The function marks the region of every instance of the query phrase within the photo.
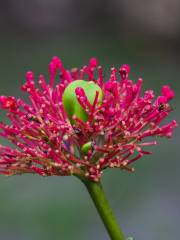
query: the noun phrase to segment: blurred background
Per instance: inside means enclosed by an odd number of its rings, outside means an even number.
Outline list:
[[[98,58],[105,71],[108,79],[109,69],[113,66],[118,67],[124,63],[130,64],[132,69],[130,77],[136,81],[138,76],[144,77],[144,90],[153,88],[158,96],[163,84],[169,84],[175,91],[176,97],[171,103],[174,109],[169,119],[175,119],[179,122],[180,114],[180,13],[180,0],[153,0],[149,1],[137,0],[98,0],[85,1],[79,0],[75,1],[69,0],[34,0],[28,1],[2,0],[0,6],[0,94],[21,96],[20,86],[24,81],[25,72],[32,69],[37,76],[41,73],[46,74],[48,80],[48,64],[53,55],[60,56],[67,68],[80,67],[87,64],[89,58],[94,56]],[[44,178],[36,176],[25,175],[8,178],[0,175],[0,239],[5,240],[82,240],[108,240],[107,234],[83,185],[76,179],[72,177],[58,177]],[[154,154],[143,158],[135,164],[136,172],[132,174],[116,170],[106,170],[103,177],[103,183],[111,204],[127,236],[134,236],[134,240],[173,240],[178,239],[180,218],[180,193],[179,182],[180,178],[179,143],[178,137],[180,132],[178,127],[172,139],[159,139],[158,145],[153,148]],[[5,116],[1,112],[1,120],[5,120]],[[4,140],[0,139],[2,145]]]

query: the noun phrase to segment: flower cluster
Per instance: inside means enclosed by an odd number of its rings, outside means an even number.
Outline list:
[[[1,108],[8,111],[7,115],[11,123],[10,125],[3,122],[0,123],[0,136],[5,138],[15,145],[15,147],[4,146],[0,145],[0,174],[10,175],[26,173],[35,173],[45,176],[59,175],[63,176],[74,175],[87,178],[94,181],[99,181],[103,170],[109,167],[115,167],[133,172],[133,169],[130,165],[143,156],[152,153],[143,149],[146,146],[155,145],[157,141],[144,141],[145,138],[151,136],[170,137],[174,128],[177,126],[176,121],[173,121],[163,126],[158,125],[170,114],[171,108],[168,102],[174,97],[174,92],[167,86],[162,86],[162,95],[158,97],[154,100],[154,94],[152,90],[145,91],[143,96],[140,95],[142,83],[142,79],[138,79],[137,84],[128,79],[128,75],[130,71],[130,67],[125,64],[118,69],[112,68],[109,80],[105,82],[101,66],[99,66],[95,58],[90,59],[89,64],[81,69],[66,70],[59,58],[54,57],[49,66],[50,76],[50,80],[48,84],[46,83],[43,75],[39,75],[39,87],[36,86],[32,72],[27,72],[25,85],[21,89],[29,94],[29,103],[25,103],[22,99],[18,99],[8,96],[0,96],[0,102]],[[89,99],[87,94],[81,86],[76,87],[75,92],[79,105],[86,114],[87,119],[82,118],[75,114],[70,118],[64,105],[63,99],[63,95],[67,87],[75,81],[86,79],[86,81],[92,82],[100,88],[103,94],[102,99],[98,98],[99,92],[97,90],[92,103]],[[55,84],[56,72],[58,71],[59,83]]]

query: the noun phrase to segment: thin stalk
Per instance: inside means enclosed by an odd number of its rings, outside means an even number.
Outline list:
[[[120,228],[118,223],[115,217],[109,204],[102,186],[100,182],[94,182],[82,179],[81,178],[82,181],[85,185],[93,201],[100,216],[109,235],[111,240],[125,240],[125,237],[121,229]]]

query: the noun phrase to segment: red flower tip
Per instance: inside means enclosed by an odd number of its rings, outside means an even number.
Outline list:
[[[91,58],[89,62],[89,67],[92,68],[96,68],[98,64],[98,62],[96,58]]]
[[[34,80],[34,75],[32,71],[28,71],[26,74],[26,80],[29,82]]]
[[[172,91],[168,85],[164,85],[162,88],[162,94],[167,100],[168,101],[172,99],[172,97],[173,99],[175,95],[173,89]]]
[[[5,109],[14,110],[18,107],[17,106],[16,102],[15,97],[0,96],[0,101],[2,109]]]
[[[124,64],[120,67],[119,72],[120,74],[122,79],[124,79],[128,78],[128,75],[130,71],[130,66],[126,64]]]
[[[157,105],[162,105],[167,103],[167,98],[164,96],[160,96],[158,97],[156,103],[157,101]]]
[[[52,62],[53,62],[57,65],[62,62],[61,61],[57,56],[55,56],[52,58]]]

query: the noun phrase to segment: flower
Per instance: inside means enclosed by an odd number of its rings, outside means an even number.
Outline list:
[[[58,175],[62,176],[73,175],[86,178],[95,181],[99,181],[103,170],[109,167],[114,167],[131,171],[135,171],[130,165],[144,155],[152,153],[143,149],[144,147],[156,144],[156,141],[143,141],[147,137],[152,137],[156,136],[165,137],[170,137],[173,130],[177,125],[175,120],[162,126],[159,125],[169,114],[172,110],[168,102],[174,97],[174,93],[169,86],[163,86],[161,95],[154,100],[154,94],[152,90],[145,91],[143,96],[140,95],[142,83],[141,78],[135,83],[127,77],[131,68],[125,64],[117,70],[112,67],[109,80],[104,82],[102,67],[98,65],[96,58],[91,58],[89,64],[81,69],[74,68],[70,71],[65,69],[61,61],[58,57],[54,57],[49,65],[50,77],[49,85],[46,83],[43,75],[39,75],[39,89],[35,84],[33,72],[27,72],[25,84],[22,86],[22,90],[28,93],[30,102],[26,103],[21,99],[15,99],[15,97],[1,96],[0,99],[1,108],[8,111],[7,115],[12,124],[0,123],[0,136],[5,138],[15,145],[15,147],[5,146],[0,145],[0,174],[10,175],[26,173],[36,173],[43,176],[47,176]],[[55,86],[55,80],[57,69],[60,73],[59,76],[60,80]],[[88,80],[82,80],[88,77]]]

